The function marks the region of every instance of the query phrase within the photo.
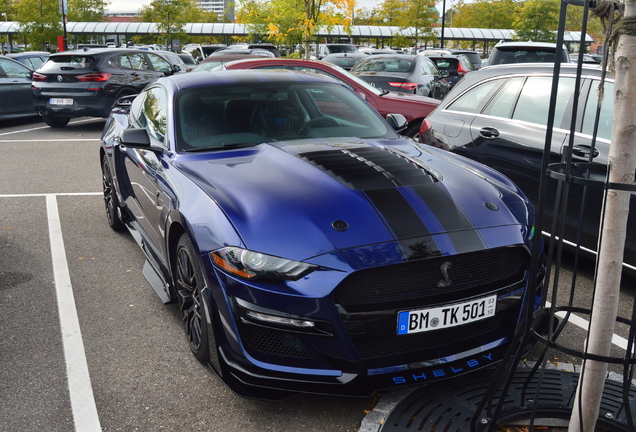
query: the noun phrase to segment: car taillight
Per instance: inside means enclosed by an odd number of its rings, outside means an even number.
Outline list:
[[[36,72],[34,72],[32,76],[32,81],[41,82],[42,82],[46,81],[46,75],[43,75]]]
[[[76,76],[76,80],[83,82],[104,82],[109,80],[112,76],[112,75],[108,73],[101,72],[99,73],[92,73],[81,75]]]
[[[410,91],[414,91],[417,87],[418,85],[417,83],[403,82],[388,82],[388,84],[394,87],[404,88],[405,89]]]
[[[460,62],[458,65],[457,74],[460,75],[465,75],[468,71],[463,68]]]
[[[419,132],[420,136],[429,131],[432,129],[432,124],[430,120],[426,118],[421,123]]]

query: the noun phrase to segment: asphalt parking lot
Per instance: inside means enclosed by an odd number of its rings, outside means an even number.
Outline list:
[[[130,235],[113,232],[106,223],[101,192],[101,173],[98,152],[103,119],[75,119],[64,129],[52,129],[35,118],[18,121],[0,121],[0,365],[0,431],[216,431],[355,431],[374,404],[371,398],[362,399],[299,395],[281,402],[266,402],[243,399],[234,394],[190,354],[176,306],[164,306],[141,274],[145,258]],[[633,278],[624,282],[620,315],[630,317],[633,300]],[[581,347],[586,333],[576,325],[568,325],[565,338],[573,347]],[[577,286],[577,296],[583,305],[591,296],[590,273],[585,273]],[[554,352],[550,360],[557,362],[577,360]],[[627,329],[618,327],[618,336],[627,337]],[[618,345],[614,354],[623,355]]]

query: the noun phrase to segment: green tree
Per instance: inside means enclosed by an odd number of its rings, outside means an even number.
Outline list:
[[[399,25],[404,30],[408,28],[411,29],[414,45],[417,46],[421,40],[428,41],[436,40],[433,30],[438,18],[438,12],[435,6],[435,1],[429,0],[410,0],[400,12]]]
[[[453,23],[453,27],[471,28],[508,29],[512,29],[515,16],[519,7],[519,2],[514,0],[477,0],[467,4],[465,0],[460,0],[454,8]]]
[[[385,0],[378,8],[377,17],[379,21],[378,25],[401,25],[400,21],[402,17],[402,11],[405,4],[400,0]]]
[[[33,49],[49,50],[48,44],[55,44],[57,41],[57,37],[63,34],[61,23],[61,17],[59,10],[58,2],[49,0],[20,0],[15,4],[16,12],[16,20],[20,26],[20,32],[26,39],[29,46]]]
[[[554,42],[557,35],[555,31],[558,27],[560,4],[560,0],[527,0],[521,5],[513,23],[513,28],[516,33],[515,39],[518,40],[541,42]]]
[[[105,20],[106,7],[110,4],[109,0],[68,0],[68,9],[67,20],[75,22],[100,22]]]
[[[140,36],[133,38],[136,42],[166,44],[168,47],[173,39],[178,39],[184,42],[188,42],[188,37],[185,32],[185,24],[189,22],[203,22],[200,20],[213,20],[208,22],[218,22],[217,14],[210,14],[206,13],[196,4],[196,0],[153,0],[148,4],[141,8],[141,17],[143,22],[152,22],[157,23],[159,34],[154,36]]]
[[[316,28],[320,26],[351,25],[351,18],[355,9],[355,0],[274,0],[270,1],[260,0],[250,0],[242,3],[241,7],[237,13],[237,22],[248,24],[252,35],[266,35],[273,41],[279,42],[295,40],[299,37],[305,46],[305,57],[309,57],[310,45]]]

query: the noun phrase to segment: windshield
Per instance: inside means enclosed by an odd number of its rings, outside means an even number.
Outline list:
[[[352,52],[356,52],[357,50],[356,46],[350,45],[328,45],[329,52],[332,53],[343,53],[348,52],[346,53]]]
[[[200,87],[179,92],[175,100],[177,139],[177,151],[203,151],[254,145],[266,142],[321,138],[350,137],[377,139],[392,139],[398,137],[382,119],[380,115],[354,93],[339,84],[307,82],[271,82],[255,84],[233,84],[221,86]]]

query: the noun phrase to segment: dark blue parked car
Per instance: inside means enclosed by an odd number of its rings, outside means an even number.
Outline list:
[[[462,157],[414,142],[395,133],[407,124],[402,115],[387,115],[388,123],[357,94],[330,78],[288,71],[242,70],[179,75],[158,79],[139,94],[119,101],[106,122],[101,152],[107,221],[116,230],[128,228],[146,254],[145,276],[164,302],[178,301],[191,351],[200,361],[210,365],[227,385],[240,395],[274,400],[298,392],[367,396],[381,389],[429,382],[462,374],[500,361],[519,318],[523,295],[535,303],[543,297],[543,285],[528,287],[534,209],[514,184],[493,170]]]

